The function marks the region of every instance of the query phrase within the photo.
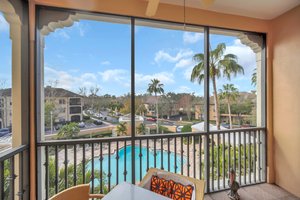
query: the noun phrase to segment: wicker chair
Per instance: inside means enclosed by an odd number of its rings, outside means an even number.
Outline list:
[[[91,198],[100,199],[104,197],[104,195],[102,194],[89,194],[90,190],[90,185],[88,184],[81,184],[83,185],[78,185],[67,189],[57,194],[50,198],[50,200],[88,200]]]
[[[205,182],[204,180],[200,180],[185,176],[173,173],[158,169],[154,168],[150,168],[145,176],[139,184],[140,187],[144,187],[147,183],[147,182],[151,181],[151,177],[159,173],[162,173],[166,175],[172,179],[172,177],[178,179],[182,179],[194,184],[195,190],[195,200],[204,200],[204,194]],[[148,189],[147,187],[146,189]]]

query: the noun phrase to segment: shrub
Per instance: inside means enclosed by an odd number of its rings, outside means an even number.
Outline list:
[[[72,122],[68,124],[63,126],[62,127],[60,130],[57,135],[58,139],[70,139],[77,136],[80,131],[80,130],[77,123],[73,122]]]
[[[186,125],[185,124],[181,130],[181,132],[192,132],[192,129],[190,124]]]

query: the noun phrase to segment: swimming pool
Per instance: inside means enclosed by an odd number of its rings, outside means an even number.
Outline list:
[[[139,156],[141,152],[142,158],[141,156],[142,164],[142,177],[144,177],[146,173],[147,165],[147,147],[142,147],[140,153],[140,147],[136,145],[135,150],[135,158],[136,156],[135,165],[135,170],[136,182],[140,182],[140,158]],[[119,149],[119,158],[118,181],[119,183],[124,181],[124,171],[125,151],[125,147]],[[111,185],[116,185],[117,181],[117,169],[116,152],[110,156],[111,174]],[[131,146],[126,146],[126,171],[127,169],[126,181],[131,182],[132,177],[131,176]],[[103,155],[102,167],[104,174],[108,175],[109,155]],[[175,171],[175,153],[170,152],[170,171],[173,172]],[[149,168],[154,167],[154,150],[149,148]],[[157,149],[156,154],[156,168],[161,168],[161,151]],[[168,170],[168,152],[163,151],[163,165],[164,169]],[[100,162],[99,157],[94,157],[94,170],[100,170]],[[177,153],[176,158],[177,172],[180,171],[181,161],[181,156]],[[86,165],[86,170],[91,170],[91,162],[90,160]],[[183,155],[183,164],[185,164],[187,159]],[[95,185],[98,185],[97,181],[95,179]],[[108,179],[106,176],[106,182]]]

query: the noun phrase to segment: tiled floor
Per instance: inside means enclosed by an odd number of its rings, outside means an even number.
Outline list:
[[[257,185],[244,187],[239,189],[239,193],[241,198],[241,200],[300,200],[300,198],[294,196],[283,189],[275,185],[267,184],[259,184]],[[207,195],[205,195],[205,200],[229,200],[227,193],[229,191],[224,191],[222,192],[214,193]]]

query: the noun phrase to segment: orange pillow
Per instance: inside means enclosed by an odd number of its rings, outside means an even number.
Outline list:
[[[157,176],[152,176],[150,190],[154,192],[170,198],[174,200],[191,200],[192,196],[193,190],[194,189],[192,185],[183,185],[180,183],[175,182],[172,180],[165,180],[164,178],[160,178]]]
[[[169,197],[173,199],[174,200],[191,200],[192,196],[192,195],[194,188],[192,185],[185,185],[187,186],[180,184],[182,183],[174,183],[172,190]]]
[[[151,181],[151,183],[150,190],[156,193],[166,196],[168,195],[169,183],[170,182],[162,178],[160,178],[157,176],[152,176]]]

